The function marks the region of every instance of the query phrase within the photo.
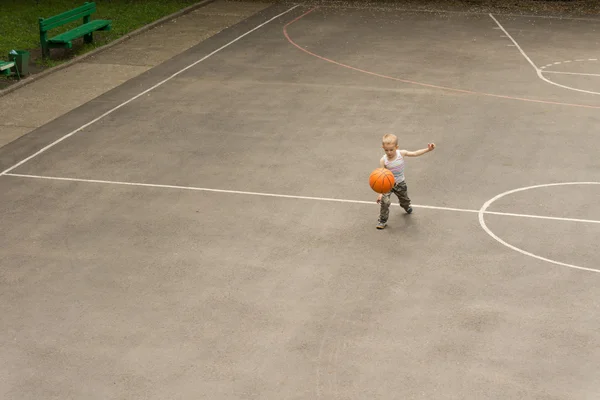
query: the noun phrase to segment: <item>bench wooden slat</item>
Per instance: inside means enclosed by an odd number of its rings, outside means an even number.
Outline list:
[[[12,74],[11,68],[15,67],[15,62],[11,61],[8,62],[0,61],[0,75],[4,75],[9,76]]]
[[[70,22],[77,20],[96,12],[96,4],[92,2],[86,2],[84,5],[49,18],[40,18],[40,31],[47,31]]]
[[[0,71],[5,71],[3,70],[9,69],[15,66],[15,62],[8,62],[0,61]]]
[[[70,42],[73,40],[95,31],[98,30],[109,30],[112,21],[108,20],[94,20],[86,24],[81,25],[71,30],[58,35],[47,40],[49,43],[58,44],[62,44]]]

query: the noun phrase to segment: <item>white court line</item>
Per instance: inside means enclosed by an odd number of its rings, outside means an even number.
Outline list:
[[[570,90],[596,95],[600,95],[600,92],[589,91],[559,84],[548,79],[544,76],[541,69],[536,66],[536,65],[527,55],[516,41],[504,28],[490,12],[488,15],[493,19],[498,26],[513,43],[517,48],[526,60],[529,62],[536,72],[539,78],[544,81],[555,86]]]
[[[546,70],[541,72],[545,73],[562,74],[574,75],[591,76],[595,76],[600,77],[600,74],[586,73],[567,72],[561,71],[552,71]]]
[[[573,218],[557,217],[544,216],[527,214],[509,213],[501,212],[485,211],[484,214],[488,214],[506,216],[520,217],[524,218],[541,219],[549,220],[566,221],[572,222],[593,223],[600,224],[600,220],[578,219]]]
[[[26,158],[9,168],[0,173],[0,176],[4,175],[42,153],[47,150],[78,132],[95,123],[103,118],[147,93],[162,85],[187,70],[191,68],[246,36],[270,22],[300,6],[298,4],[255,27],[205,56],[175,73],[146,90],[113,108],[98,117],[65,135]]]
[[[12,173],[6,173],[5,176],[61,181],[92,183],[112,185],[159,188],[221,193],[238,194],[267,197],[322,201],[359,204],[368,204],[370,205],[377,204],[373,201],[368,201],[332,198],[290,195],[271,193],[243,191],[220,189],[205,188],[189,186],[158,184],[103,180],[75,178],[36,175]],[[412,205],[413,207],[418,208],[470,213],[482,214],[491,214],[495,215],[548,220],[600,224],[600,220],[577,219],[560,217],[555,217],[525,214],[484,211],[479,210],[425,205]],[[395,207],[399,204],[393,204]],[[494,201],[498,199],[497,196]]]

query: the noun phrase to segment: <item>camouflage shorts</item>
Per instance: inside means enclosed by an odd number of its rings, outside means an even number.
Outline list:
[[[401,181],[403,182],[396,183],[392,189],[389,193],[384,194],[381,200],[379,221],[386,223],[389,217],[389,208],[391,204],[391,195],[394,194],[398,197],[400,205],[405,211],[410,207],[411,201],[407,194],[407,186],[405,181]]]

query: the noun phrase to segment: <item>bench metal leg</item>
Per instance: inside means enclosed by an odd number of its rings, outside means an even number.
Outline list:
[[[89,33],[89,34],[84,35],[84,43],[93,43],[93,33]],[[90,22],[90,15],[86,15],[83,19],[83,24],[86,24]]]
[[[46,58],[49,57],[49,49],[47,41],[47,32],[43,31],[40,30],[40,41],[42,53],[42,58]],[[43,19],[44,18],[39,18],[40,24]]]

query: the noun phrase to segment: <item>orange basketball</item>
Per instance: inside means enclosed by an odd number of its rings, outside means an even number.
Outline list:
[[[385,168],[376,168],[371,174],[369,180],[370,187],[377,193],[386,193],[390,192],[394,185],[395,179],[393,173],[389,170]]]

